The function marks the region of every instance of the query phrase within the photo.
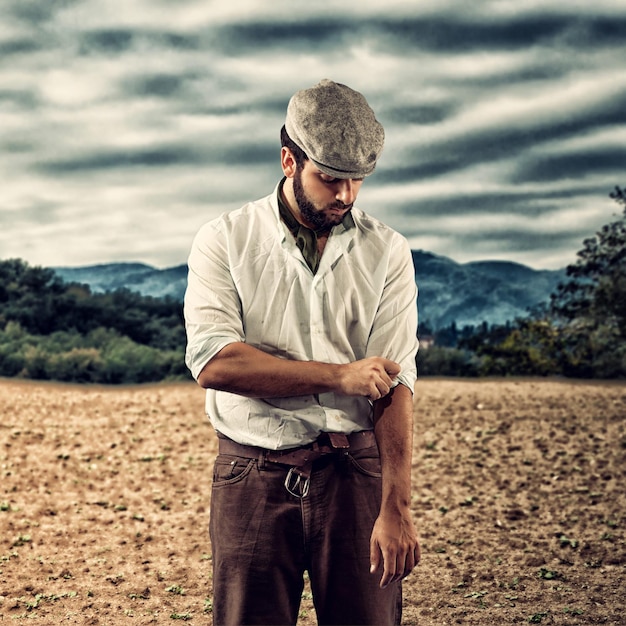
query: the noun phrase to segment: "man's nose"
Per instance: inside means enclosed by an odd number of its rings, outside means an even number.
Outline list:
[[[356,198],[356,187],[351,179],[341,179],[338,183],[338,188],[336,196],[336,199],[343,203],[345,205],[351,205],[355,202]]]

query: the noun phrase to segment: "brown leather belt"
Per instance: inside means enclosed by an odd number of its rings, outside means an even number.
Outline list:
[[[298,468],[306,466],[322,456],[328,454],[360,450],[377,445],[373,430],[365,430],[346,435],[341,433],[323,433],[312,443],[304,446],[282,450],[270,450],[258,447],[241,444],[219,433],[219,453],[245,457],[263,459],[267,462],[282,464]]]
[[[310,479],[314,461],[325,455],[360,450],[375,446],[376,442],[373,430],[366,430],[346,435],[341,433],[322,433],[312,444],[280,451],[270,450],[258,447],[240,444],[218,432],[219,444],[219,453],[258,459],[260,464],[267,462],[286,465],[290,467],[284,482],[286,490],[293,496],[300,499],[304,498],[309,494]]]

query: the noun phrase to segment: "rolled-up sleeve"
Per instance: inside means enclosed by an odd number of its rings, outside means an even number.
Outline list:
[[[403,384],[413,391],[417,377],[416,358],[418,348],[417,329],[417,287],[415,279],[414,267],[408,242],[398,235],[389,257],[387,277],[373,326],[368,341],[367,356],[383,356],[398,363],[402,367],[396,381]]]
[[[224,223],[212,222],[203,226],[194,239],[188,261],[188,282],[184,300],[184,313],[187,336],[187,343],[185,360],[187,366],[196,380],[204,367],[221,349],[230,343],[244,341],[244,334],[240,299],[230,273],[227,236],[222,229]]]

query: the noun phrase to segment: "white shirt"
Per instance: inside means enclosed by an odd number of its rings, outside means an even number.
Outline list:
[[[280,220],[276,189],[273,194],[205,224],[195,237],[189,258],[188,286],[185,296],[185,316],[188,342],[185,360],[195,379],[210,359],[231,342],[244,342],[276,357],[341,364],[372,356],[382,356],[397,362],[402,369],[396,380],[413,390],[416,379],[417,325],[417,291],[409,243],[392,229],[354,207],[351,213],[355,224],[335,226],[328,239],[316,274],[312,273],[285,224]],[[240,443],[278,450],[312,443],[322,431],[348,433],[373,428],[372,405],[365,397],[352,397],[331,393],[283,398],[255,399],[208,388],[206,395],[206,411],[215,429]]]

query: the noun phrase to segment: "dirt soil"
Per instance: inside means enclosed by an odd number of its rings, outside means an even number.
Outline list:
[[[412,507],[422,540],[423,562],[405,582],[404,624],[427,626],[459,624],[626,624],[626,384],[525,380],[484,381],[423,379],[417,384],[413,498]],[[203,392],[192,383],[123,387],[76,386],[0,380],[0,623],[29,619],[42,624],[169,624],[179,620],[201,625],[211,623],[211,549],[207,533],[212,461],[216,451],[216,438],[203,413]],[[316,624],[309,591],[305,590],[298,625]]]

